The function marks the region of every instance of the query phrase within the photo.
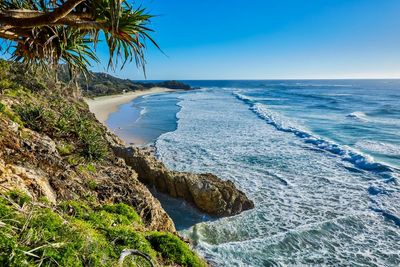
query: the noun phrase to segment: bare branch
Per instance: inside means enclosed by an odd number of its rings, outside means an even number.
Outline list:
[[[0,23],[11,26],[18,27],[28,27],[30,28],[43,26],[54,23],[63,18],[73,11],[74,8],[86,0],[69,0],[60,7],[56,9],[52,12],[46,13],[38,16],[30,17],[19,17],[23,13],[19,13],[16,18],[10,13],[4,12],[0,13]],[[28,13],[30,12],[25,12]]]
[[[136,255],[142,257],[148,261],[152,267],[154,267],[154,263],[152,261],[151,257],[147,254],[143,252],[137,250],[131,249],[124,249],[121,253],[120,257],[118,261],[118,263],[121,267],[122,266],[126,257],[130,255]]]

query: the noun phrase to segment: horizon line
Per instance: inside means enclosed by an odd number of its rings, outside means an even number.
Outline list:
[[[349,80],[400,80],[400,77],[396,78],[270,78],[272,79],[265,78],[257,79],[259,78],[254,78],[248,79],[244,78],[240,79],[231,79],[227,78],[219,79],[187,79],[189,78],[181,79],[173,79],[175,78],[169,79],[138,79],[124,78],[126,79],[138,81],[161,81],[159,80],[168,81],[176,80],[179,81],[283,81],[297,81],[302,80],[313,81],[311,80],[317,81],[321,81],[326,80],[324,81],[335,80],[340,80],[344,81]]]

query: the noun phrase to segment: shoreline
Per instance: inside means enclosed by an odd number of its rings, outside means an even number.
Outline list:
[[[100,122],[104,124],[112,113],[117,112],[120,106],[124,104],[128,103],[141,96],[160,93],[176,91],[177,90],[159,87],[155,87],[147,90],[139,90],[117,95],[103,96],[92,98],[94,99],[88,98],[83,98],[88,105],[90,110]]]

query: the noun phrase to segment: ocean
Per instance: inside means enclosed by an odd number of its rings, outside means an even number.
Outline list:
[[[161,196],[162,203],[173,219],[181,234],[193,240],[196,250],[214,265],[221,266],[400,266],[400,80],[301,80],[275,81],[185,81],[191,85],[202,88],[192,91],[152,95],[139,98],[121,107],[119,111],[111,115],[106,124],[129,143],[139,139],[144,143],[155,143],[157,155],[169,168],[181,171],[210,172],[222,178],[231,180],[255,202],[255,209],[227,218],[210,218],[184,203]]]

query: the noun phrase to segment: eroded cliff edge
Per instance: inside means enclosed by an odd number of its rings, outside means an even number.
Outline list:
[[[153,186],[160,192],[165,193],[175,198],[181,198],[193,204],[202,211],[211,215],[222,216],[231,216],[253,208],[255,204],[251,200],[230,181],[225,181],[212,174],[207,173],[201,174],[173,171],[168,169],[162,162],[158,161],[150,150],[145,148],[114,146],[113,149],[115,154],[125,160],[126,164],[133,168],[138,174],[139,180],[148,185]]]
[[[105,203],[115,203],[122,202],[134,206],[149,229],[174,232],[175,230],[173,222],[162,208],[158,200],[154,198],[148,189],[137,178],[137,173],[129,167],[119,158],[115,157],[109,149],[105,148],[106,156],[100,161],[87,161],[74,153],[74,149],[78,150],[79,142],[72,134],[60,139],[54,136],[53,129],[49,129],[44,122],[40,121],[42,118],[36,114],[35,118],[40,129],[34,130],[24,127],[4,116],[0,116],[0,191],[15,189],[21,190],[34,198],[45,197],[53,203],[64,200],[81,199],[92,199]],[[11,113],[11,107],[23,105],[19,99],[13,99],[3,95],[1,99],[3,103],[9,102],[5,110]],[[108,140],[106,131],[102,132],[100,127],[98,132],[104,134],[104,140]],[[72,106],[78,104],[75,102],[67,103]],[[108,142],[98,144],[107,146]],[[92,117],[88,111],[86,115]]]

